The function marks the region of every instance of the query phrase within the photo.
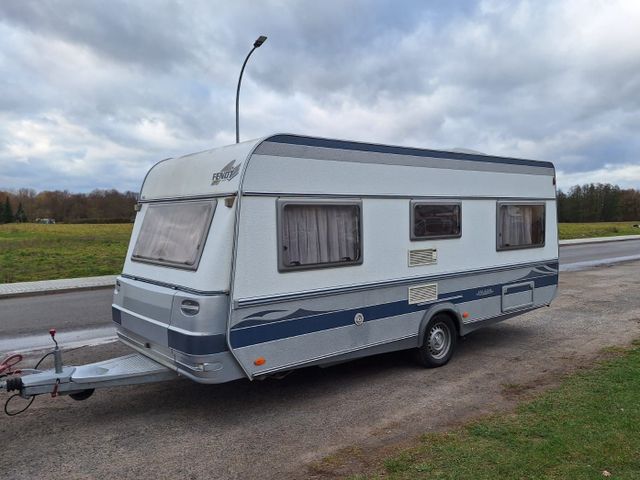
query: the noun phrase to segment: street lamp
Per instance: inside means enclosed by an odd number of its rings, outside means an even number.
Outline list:
[[[236,143],[239,143],[239,95],[243,72],[248,61],[255,49],[260,47],[267,39],[267,37],[260,35],[256,40],[253,45],[253,47],[245,59],[241,69],[238,81],[236,97]]]

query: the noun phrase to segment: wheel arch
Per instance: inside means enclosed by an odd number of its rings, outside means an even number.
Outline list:
[[[457,335],[460,336],[462,331],[463,324],[462,323],[462,319],[457,309],[454,304],[448,302],[435,305],[428,309],[425,313],[421,321],[418,334],[418,345],[419,347],[423,345],[426,328],[431,319],[436,315],[443,313],[448,315],[452,319],[455,326]]]

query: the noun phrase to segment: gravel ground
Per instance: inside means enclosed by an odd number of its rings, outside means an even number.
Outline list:
[[[39,397],[29,411],[17,418],[0,417],[0,435],[4,442],[0,459],[0,477],[10,479],[56,478],[109,479],[169,478],[212,479],[332,478],[372,468],[373,462],[399,447],[410,444],[420,433],[444,429],[487,413],[511,409],[521,399],[556,384],[567,373],[591,364],[607,346],[624,346],[640,335],[640,261],[561,275],[561,292],[554,305],[481,330],[462,340],[451,363],[443,368],[428,371],[412,364],[404,352],[373,357],[326,369],[312,368],[300,370],[282,380],[241,381],[215,386],[198,385],[185,380],[145,386],[135,386],[99,391],[85,403],[66,398]],[[86,363],[129,352],[124,346],[112,344],[66,352],[65,363]]]

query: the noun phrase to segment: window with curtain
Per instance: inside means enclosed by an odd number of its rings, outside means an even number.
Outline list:
[[[543,246],[545,241],[545,205],[517,204],[499,204],[498,209],[498,249],[503,250],[507,249],[539,247]]]
[[[132,256],[132,260],[194,270],[196,269],[202,252],[216,204],[215,199],[205,201],[194,201],[154,204],[150,204],[147,208]]]
[[[347,265],[361,262],[360,204],[338,204],[294,203],[286,202],[281,206],[280,233],[280,267],[284,269],[306,268]]]
[[[456,238],[461,236],[461,204],[457,203],[448,204],[440,203],[426,203],[412,202],[412,231],[411,239],[416,240],[442,238]]]

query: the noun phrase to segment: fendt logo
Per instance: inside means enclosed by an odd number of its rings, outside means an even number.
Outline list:
[[[234,166],[236,160],[232,160],[232,161],[220,170],[220,171],[213,174],[211,185],[218,185],[222,181],[229,181],[235,177],[239,172],[242,162],[236,166]]]

